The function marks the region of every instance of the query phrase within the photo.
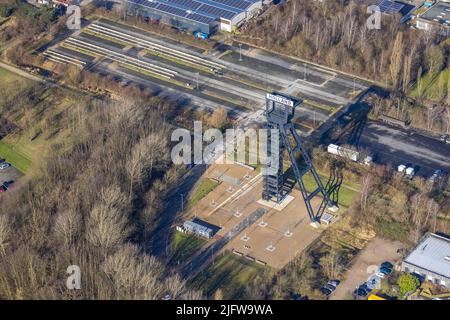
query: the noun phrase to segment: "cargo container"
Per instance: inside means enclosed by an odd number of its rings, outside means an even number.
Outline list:
[[[359,162],[365,165],[369,166],[373,163],[373,158],[370,156],[366,156],[362,158],[363,155],[359,152],[354,150],[333,144],[329,144],[327,148],[328,153],[330,153],[351,160],[355,162]]]
[[[349,159],[355,162],[358,162],[360,157],[360,153],[356,151],[333,144],[329,144],[327,150],[330,153],[344,158]]]
[[[413,167],[410,167],[406,168],[405,172],[406,176],[410,177],[411,178],[413,177],[415,173],[415,169]]]

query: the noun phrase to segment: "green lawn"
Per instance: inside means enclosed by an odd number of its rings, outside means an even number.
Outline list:
[[[252,281],[257,276],[263,276],[264,272],[271,270],[267,267],[265,267],[238,256],[232,253],[226,252],[212,263],[205,269],[198,274],[191,282],[191,286],[197,289],[204,289],[203,293],[208,297],[212,297],[218,288],[222,289],[223,294],[223,299],[239,299],[244,292],[246,284]]]
[[[21,78],[13,73],[5,69],[0,67],[0,78],[2,81],[2,85],[5,84],[7,84],[14,81],[15,80],[20,80]]]
[[[436,75],[428,73],[421,77],[422,96],[426,98],[435,101],[440,101],[446,94],[447,85],[450,74],[450,69],[446,69]],[[417,82],[411,90],[410,95],[415,98],[419,96],[419,92]],[[442,86],[444,89],[442,93],[440,93],[440,79],[442,76],[444,80]]]
[[[338,201],[340,205],[347,207],[349,207],[353,201],[357,198],[358,194],[359,193],[355,191],[345,187],[346,186],[341,186],[339,190],[338,197]],[[316,189],[316,184],[311,174],[306,174],[304,178],[305,185],[308,191],[311,192]],[[323,176],[320,176],[322,180],[322,181],[325,185],[327,178]]]
[[[3,88],[8,88],[9,90],[9,87],[14,85],[16,90],[18,91],[24,88],[30,81],[5,69],[0,67],[0,86]]]
[[[18,169],[24,173],[27,171],[31,164],[30,158],[11,144],[7,143],[3,139],[0,143],[0,157],[4,158]],[[14,87],[14,91],[19,91],[27,86],[29,82],[28,80],[9,71],[5,69],[0,67],[0,82],[2,88],[6,88],[12,90]]]
[[[361,186],[353,181],[346,180],[344,179],[343,183],[347,186],[341,185],[339,190],[338,197],[339,206],[340,205],[347,207],[349,207],[353,201],[357,198],[359,193],[354,190],[360,190]],[[312,175],[308,173],[304,177],[304,181],[307,191],[311,192],[315,190],[317,186],[314,179]],[[328,180],[328,176],[327,176],[321,172],[318,172],[320,178],[324,185]],[[285,172],[289,169],[291,164],[288,162],[283,162],[283,171]],[[298,189],[298,183],[296,183],[294,187]],[[351,187],[349,188],[345,186]]]
[[[188,208],[192,208],[195,204],[203,198],[220,184],[221,183],[217,181],[212,179],[206,178],[201,180],[195,191],[188,201]]]
[[[177,231],[174,235],[173,240],[173,255],[170,261],[170,265],[177,265],[184,262],[188,258],[200,249],[206,242],[206,240],[196,237],[192,235],[182,233]]]
[[[11,163],[13,165],[22,172],[26,173],[32,162],[30,159],[18,151],[15,150],[14,147],[9,145],[2,141],[0,141],[0,156],[1,158],[5,158],[7,162]]]

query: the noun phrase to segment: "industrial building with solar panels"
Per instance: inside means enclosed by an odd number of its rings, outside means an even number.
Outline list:
[[[206,35],[214,34],[217,30],[232,32],[244,22],[252,17],[262,8],[263,0],[127,0],[129,8],[129,12],[147,19],[160,21],[169,24],[182,30],[188,30],[194,32],[200,32]]]

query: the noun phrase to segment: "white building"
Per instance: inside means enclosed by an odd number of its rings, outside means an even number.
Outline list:
[[[442,29],[443,31],[450,30],[450,3],[441,1],[436,3],[427,10],[422,14],[418,15],[415,20],[415,24],[416,28],[427,31],[429,31],[435,28]]]
[[[444,286],[450,289],[450,239],[435,234],[429,233],[422,240],[410,254],[406,257],[402,263],[402,271],[410,273],[415,273],[420,275],[426,280],[438,285]]]

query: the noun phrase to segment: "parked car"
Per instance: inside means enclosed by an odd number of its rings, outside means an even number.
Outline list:
[[[386,276],[390,275],[392,273],[392,269],[385,267],[382,266],[379,271],[380,272],[384,274]]]
[[[5,162],[4,162],[0,164],[0,170],[3,170],[11,166],[9,163]]]
[[[335,288],[340,284],[340,280],[329,280],[326,285],[321,288],[320,290],[324,295],[328,296],[337,289]]]
[[[172,300],[172,296],[168,293],[161,299],[164,300]]]
[[[325,287],[322,287],[320,290],[320,292],[326,296],[332,295],[330,294],[334,291],[330,289]]]
[[[368,288],[373,289],[377,287],[381,281],[381,278],[376,275],[372,275],[368,280],[366,283],[366,284]]]
[[[372,290],[372,289],[368,287],[366,283],[365,283],[359,287],[354,291],[354,295],[358,297],[366,297]]]
[[[439,170],[435,170],[433,174],[429,179],[429,181],[433,183],[442,176],[442,170],[438,169]]]
[[[387,261],[386,261],[382,263],[380,267],[385,267],[391,269],[393,268],[393,264],[391,262]]]
[[[11,188],[10,187],[13,183],[13,181],[5,181],[2,183],[3,184],[1,185],[7,189]]]
[[[324,286],[324,288],[328,289],[333,292],[335,292],[333,291],[337,288],[336,287],[330,284],[328,284]]]
[[[328,285],[334,286],[335,288],[339,285],[341,281],[336,279],[332,279],[334,280],[329,280],[327,284]]]

